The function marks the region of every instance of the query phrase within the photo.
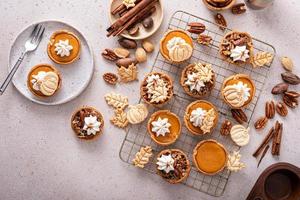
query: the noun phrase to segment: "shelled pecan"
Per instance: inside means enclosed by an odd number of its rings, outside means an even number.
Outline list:
[[[220,130],[220,134],[224,136],[225,136],[229,135],[232,127],[232,124],[229,120],[225,120],[222,124]]]
[[[300,93],[299,93],[295,91],[288,91],[284,93],[286,95],[292,98],[298,98],[300,95]]]
[[[285,94],[283,96],[283,101],[288,107],[292,108],[296,108],[298,105],[298,100],[297,98],[293,98]]]
[[[104,76],[103,77],[104,81],[105,81],[110,84],[113,85],[115,85],[116,84],[118,80],[118,76],[116,74],[112,73],[106,73],[102,75]]]
[[[266,126],[266,125],[268,121],[268,118],[264,116],[265,117],[261,117],[256,121],[254,125],[255,129],[259,129],[257,130],[262,129]]]
[[[103,49],[102,55],[104,58],[110,61],[115,61],[119,59],[119,57],[115,54],[113,50],[109,49],[105,49],[104,51]]]
[[[248,121],[248,117],[247,116],[242,109],[231,109],[232,116],[237,122],[241,124]]]
[[[300,82],[300,78],[295,74],[291,72],[285,72],[281,74],[282,79],[286,82],[293,85],[298,85]]]
[[[276,105],[276,110],[279,115],[283,117],[287,116],[288,112],[287,106],[282,102],[278,102]]]
[[[275,105],[274,101],[267,101],[265,107],[265,116],[269,119],[270,119],[274,118],[275,114]]]
[[[227,27],[227,22],[223,15],[219,13],[217,13],[214,18],[216,23],[218,24],[220,29],[224,31]]]
[[[197,41],[199,44],[205,45],[209,45],[211,43],[212,39],[212,37],[208,35],[202,35],[202,34],[198,36]]]
[[[231,8],[232,13],[238,15],[236,14],[241,14],[246,12],[246,7],[245,3],[239,3],[235,5]]]
[[[205,25],[199,22],[192,22],[187,25],[191,27],[187,30],[191,33],[198,34],[199,34],[203,33],[206,29]]]

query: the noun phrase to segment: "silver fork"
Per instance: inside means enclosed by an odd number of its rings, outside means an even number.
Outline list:
[[[28,53],[34,51],[37,47],[42,39],[45,29],[45,27],[41,24],[36,24],[28,40],[26,41],[25,46],[25,50],[24,50],[14,66],[9,73],[5,80],[2,84],[0,88],[0,95],[2,95],[5,91],[7,87],[11,81],[14,75],[18,69],[24,58],[27,54]]]

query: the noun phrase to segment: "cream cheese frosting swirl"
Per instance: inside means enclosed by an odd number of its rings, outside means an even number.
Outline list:
[[[204,119],[206,115],[206,111],[201,108],[198,108],[194,110],[191,113],[190,117],[190,121],[193,125],[193,126],[197,127],[201,127],[203,122],[203,118]]]
[[[158,120],[154,121],[151,123],[152,127],[152,131],[157,134],[156,135],[157,137],[161,135],[164,136],[168,133],[170,133],[170,129],[169,129],[171,125],[168,121],[168,118],[163,118],[162,120],[159,116]]]
[[[246,46],[236,46],[235,48],[231,50],[231,52],[230,56],[233,60],[234,62],[237,61],[241,61],[246,62],[246,60],[250,57],[249,52],[249,50],[247,50]]]
[[[174,170],[174,162],[175,162],[171,155],[172,154],[167,155],[161,155],[161,157],[156,159],[159,161],[156,164],[158,165],[157,169],[165,172],[165,173],[169,173],[169,172]]]
[[[98,131],[100,131],[101,122],[98,121],[96,116],[94,116],[90,115],[90,116],[84,118],[84,125],[83,130],[87,131],[87,135],[96,135]]]
[[[187,43],[183,38],[179,37],[173,37],[173,38],[169,40],[167,44],[167,48],[169,52],[169,56],[172,61],[177,62],[181,62],[186,60],[190,58],[192,54],[193,50],[193,49],[190,44]]]
[[[242,84],[244,83],[240,81],[236,84],[226,86],[223,90],[224,96],[228,103],[234,107],[241,107],[247,102],[250,97],[250,89],[247,84]]]
[[[55,44],[55,50],[58,56],[59,55],[61,57],[70,56],[70,53],[73,48],[73,46],[69,44],[69,40],[67,38],[66,40],[62,41],[64,40],[59,40],[59,42]]]

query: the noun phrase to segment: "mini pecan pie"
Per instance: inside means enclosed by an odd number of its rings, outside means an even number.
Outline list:
[[[48,97],[52,96],[58,91],[61,86],[62,80],[60,74],[56,68],[50,65],[46,64],[40,64],[38,65],[33,67],[30,71],[27,77],[27,85],[29,89],[35,96],[42,97]]]
[[[211,133],[217,124],[218,120],[218,111],[214,105],[209,102],[203,100],[199,100],[191,103],[186,109],[184,117],[184,121],[187,128],[192,134],[197,135],[201,135]]]
[[[77,59],[79,58],[81,46],[79,38],[73,33],[68,31],[63,30],[53,33],[48,44],[47,51],[48,55],[53,62],[60,64],[68,64],[72,63]]]
[[[237,109],[245,107],[250,104],[252,100],[255,95],[255,91],[256,91],[254,83],[248,75],[242,74],[236,74],[225,79],[222,86],[221,91],[223,99],[231,108]]]
[[[167,149],[160,152],[157,157],[157,163],[156,161],[157,167],[157,173],[165,180],[172,184],[179,183],[185,180],[189,175],[191,168],[188,158],[185,153],[178,149]]]
[[[216,80],[215,74],[211,67],[211,64],[207,64],[195,63],[196,64],[191,64],[184,68],[181,75],[181,85],[186,93],[191,96],[197,98],[201,98],[201,97],[209,95],[215,84],[215,78]]]
[[[102,133],[103,125],[104,127],[104,122],[102,114],[94,108],[92,107],[83,107],[73,113],[71,120],[71,126],[78,138],[88,140],[94,139]]]
[[[209,9],[214,10],[223,10],[228,9],[232,7],[236,1],[237,0],[203,0],[204,3]]]
[[[192,38],[184,31],[182,30],[172,30],[168,32],[167,32],[161,40],[160,43],[160,51],[163,56],[166,59],[171,62],[175,63],[179,63],[183,62],[187,60],[192,56],[193,50],[193,42]]]
[[[249,34],[244,32],[233,31],[228,33],[227,33],[222,40],[220,44],[219,50],[220,54],[223,58],[225,60],[233,64],[240,65],[246,63],[250,63],[252,62],[253,54],[253,45],[252,38]]]
[[[169,145],[175,142],[180,135],[181,131],[181,124],[179,119],[177,115],[173,113],[172,113],[168,110],[161,110],[154,113],[153,113],[148,122],[148,124],[147,128],[149,133],[151,137],[157,144],[164,145]]]
[[[197,144],[198,145],[194,148],[193,157],[194,163],[197,169],[201,172],[207,175],[214,175],[222,171],[225,167],[227,162],[228,156],[227,152],[224,146],[216,141],[214,140],[204,140]]]
[[[171,79],[168,75],[161,73],[157,72],[153,72],[145,76],[140,87],[140,92],[141,96],[145,102],[154,106],[160,106],[166,103],[172,98],[173,94],[173,84]]]

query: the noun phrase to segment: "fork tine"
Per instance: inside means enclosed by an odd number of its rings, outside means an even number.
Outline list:
[[[43,35],[45,31],[45,27],[42,26],[42,31],[39,35],[36,41],[37,44],[39,44],[42,39]]]
[[[39,24],[38,26],[38,30],[35,32],[34,36],[31,41],[34,42],[35,42],[41,30],[42,26],[42,25]]]
[[[34,28],[31,33],[30,38],[31,42],[32,40],[39,25],[40,24],[36,24],[34,27]]]

